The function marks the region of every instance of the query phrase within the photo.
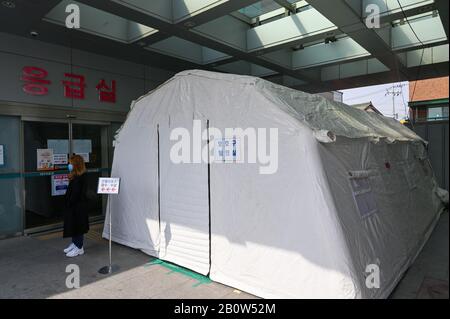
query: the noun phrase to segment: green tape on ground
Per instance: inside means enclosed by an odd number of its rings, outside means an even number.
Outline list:
[[[210,278],[206,276],[199,274],[188,269],[168,262],[158,259],[156,259],[152,261],[143,266],[148,267],[154,265],[160,265],[171,271],[166,274],[178,273],[191,278],[198,281],[192,287],[196,287],[202,284],[208,284],[212,282]]]

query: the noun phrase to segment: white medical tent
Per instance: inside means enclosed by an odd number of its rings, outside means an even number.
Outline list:
[[[126,120],[116,136],[112,176],[121,178],[120,194],[110,198],[103,236],[109,238],[109,220],[112,215],[112,240],[210,277],[213,280],[264,298],[387,298],[428,239],[443,209],[443,205],[427,154],[425,141],[395,120],[285,87],[254,77],[191,70],[179,73],[162,85],[134,102]],[[256,131],[259,151],[265,154],[279,153],[270,162],[262,157],[252,162],[250,149]],[[195,148],[210,146],[211,154],[200,160]],[[190,145],[179,134],[181,128],[190,133]],[[234,142],[235,146],[230,160],[225,144]],[[182,154],[188,159],[178,164],[173,156]],[[228,128],[242,128],[240,132],[226,133]],[[190,146],[191,154],[185,148],[180,152],[180,144]],[[199,132],[200,122],[203,139],[194,138]],[[225,133],[219,138],[212,135],[218,130]]]

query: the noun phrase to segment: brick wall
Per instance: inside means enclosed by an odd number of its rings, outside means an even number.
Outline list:
[[[436,78],[417,81],[413,81],[409,83],[410,99],[411,102],[432,100],[439,99],[449,98],[449,77],[442,77],[440,78]]]

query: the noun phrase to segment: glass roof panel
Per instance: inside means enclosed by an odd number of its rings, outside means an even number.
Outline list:
[[[145,48],[145,49],[161,53],[162,54],[169,55],[181,59],[192,62],[197,64],[204,65],[212,63],[229,58],[230,56],[223,53],[200,45],[178,37],[173,36],[161,41],[160,41]]]
[[[239,10],[239,12],[245,15],[250,18],[254,18],[261,15],[280,8],[282,7],[272,0],[263,0],[246,7]]]
[[[268,19],[279,15],[283,15],[285,9],[274,0],[263,0],[243,8],[238,11],[238,12],[246,16],[251,19],[258,17],[262,19]],[[288,0],[286,1],[298,8],[309,6],[307,2],[303,0]]]
[[[65,25],[67,14],[65,10],[68,4],[74,4],[78,5],[82,14],[80,31],[93,34],[121,42],[128,43],[134,42],[144,37],[152,34],[158,32],[158,30],[143,25],[103,11],[75,1],[69,0],[63,0],[56,6],[45,16],[44,20],[56,24]]]

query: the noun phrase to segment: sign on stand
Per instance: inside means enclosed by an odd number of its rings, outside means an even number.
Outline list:
[[[120,180],[120,178],[99,178],[98,189],[97,193],[100,194],[119,194]]]
[[[104,274],[110,274],[118,269],[118,266],[112,264],[112,224],[111,207],[111,203],[109,200],[109,195],[119,194],[120,184],[120,178],[99,178],[97,194],[103,194],[108,195],[108,201],[109,223],[109,265],[102,267],[99,271],[99,273]]]

